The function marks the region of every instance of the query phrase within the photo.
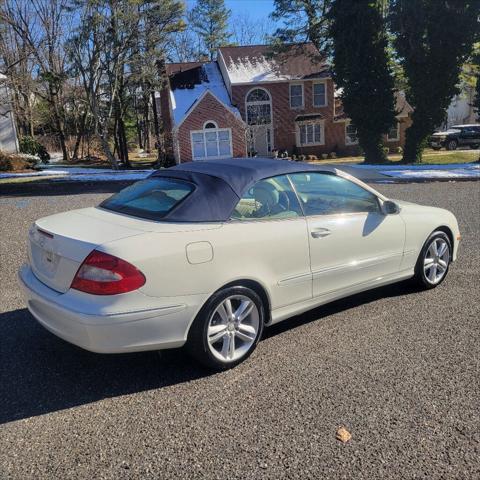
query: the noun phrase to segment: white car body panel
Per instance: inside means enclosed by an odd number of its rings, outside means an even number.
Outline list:
[[[20,282],[25,294],[29,310],[42,325],[65,340],[92,351],[106,353],[179,347],[185,343],[191,324],[209,297],[225,285],[247,280],[255,282],[263,289],[268,299],[270,313],[267,322],[272,324],[320,305],[368,289],[412,277],[419,253],[428,236],[439,227],[447,227],[453,236],[453,261],[457,256],[459,229],[454,215],[445,210],[397,201],[402,210],[396,214],[343,214],[334,216],[206,223],[174,223],[150,221],[95,208],[84,209],[51,216],[37,221],[30,231],[30,265],[25,265],[19,272]],[[140,289],[125,294],[106,296],[89,295],[69,287],[83,260],[94,249],[117,256],[131,263],[144,273],[147,281]],[[377,195],[381,204],[386,198],[375,190],[348,175],[341,174]],[[329,236],[313,238],[311,234],[319,228],[330,230]]]

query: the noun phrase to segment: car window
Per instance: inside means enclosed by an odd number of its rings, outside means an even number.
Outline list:
[[[289,175],[302,203],[303,209],[306,215],[327,215],[344,213],[367,212],[380,212],[380,207],[377,196],[352,182],[336,175],[317,173],[302,173]]]
[[[243,196],[235,208],[231,218],[237,220],[283,219],[299,217],[303,215],[298,199],[286,175],[274,177],[260,181],[253,185]]]
[[[157,220],[162,218],[193,191],[194,187],[192,184],[177,179],[162,177],[154,177],[141,181],[137,182],[114,195],[103,202],[99,207],[114,211],[144,218]]]

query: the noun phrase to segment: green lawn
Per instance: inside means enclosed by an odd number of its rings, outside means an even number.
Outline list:
[[[431,149],[428,149],[424,152],[421,164],[446,164],[465,163],[474,162],[479,160],[479,155],[478,151],[463,150],[451,151],[447,151],[443,150],[439,151],[435,151]],[[356,157],[341,157],[334,160],[326,160],[321,162],[328,163],[359,163],[364,161],[364,157],[358,156]],[[395,163],[401,160],[401,155],[397,154],[393,154],[388,156],[389,162]]]

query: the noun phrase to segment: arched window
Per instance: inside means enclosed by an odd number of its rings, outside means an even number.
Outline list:
[[[216,122],[212,121],[206,121],[203,127],[205,129],[214,129],[218,128]]]
[[[271,115],[271,98],[269,94],[265,89],[259,88],[255,88],[249,92],[246,98],[246,109],[247,123],[250,125],[267,125],[272,123]]]

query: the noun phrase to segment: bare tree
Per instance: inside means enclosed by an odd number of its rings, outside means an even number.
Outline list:
[[[38,85],[35,94],[47,102],[59,141],[65,162],[69,160],[65,131],[65,115],[63,97],[63,89],[66,78],[66,58],[64,44],[66,38],[71,29],[74,16],[69,15],[69,0],[32,0],[28,1],[18,0],[5,0],[0,7],[0,20],[10,28],[18,38],[26,53],[34,59]]]
[[[232,39],[237,45],[242,45],[267,44],[274,29],[273,23],[271,19],[260,19],[256,20],[247,12],[235,15],[232,20],[231,24],[232,34]]]

